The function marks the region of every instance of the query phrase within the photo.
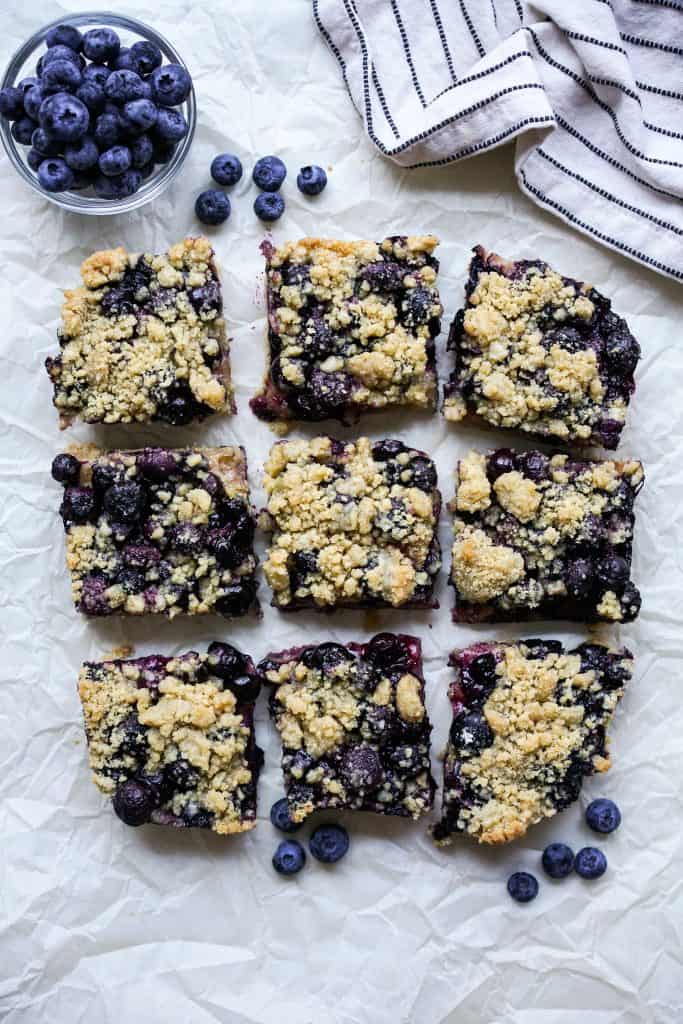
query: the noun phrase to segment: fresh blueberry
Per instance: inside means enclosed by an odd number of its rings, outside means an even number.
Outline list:
[[[96,194],[101,198],[115,200],[123,199],[133,195],[139,188],[142,180],[140,170],[130,169],[115,177],[109,177],[105,175],[98,175],[93,183]]]
[[[246,614],[255,599],[256,585],[252,579],[242,579],[223,588],[223,594],[216,602],[216,610],[221,614],[227,617],[240,616]]]
[[[290,816],[287,798],[281,798],[272,805],[270,812],[270,820],[274,827],[285,833],[294,833],[301,827],[301,823],[293,822]]]
[[[374,790],[383,782],[384,774],[378,754],[370,745],[360,745],[349,748],[343,755],[341,765],[341,772],[348,786],[355,790]]]
[[[138,63],[141,74],[148,75],[161,66],[163,59],[161,51],[155,43],[147,40],[141,40],[134,43],[131,48],[131,52]]]
[[[46,35],[46,47],[51,48],[57,45],[62,45],[68,47],[76,52],[80,51],[82,44],[83,38],[79,30],[74,26],[67,24],[59,24],[51,28]]]
[[[149,99],[138,99],[127,102],[124,106],[122,116],[122,120],[125,128],[133,133],[137,135],[146,131],[156,124],[158,111],[154,103]]]
[[[309,848],[312,855],[318,860],[324,863],[335,863],[345,856],[349,847],[349,835],[343,826],[331,824],[318,826],[311,835],[309,842]]]
[[[31,145],[33,133],[36,128],[36,122],[27,116],[25,116],[13,122],[11,126],[11,134],[15,141],[21,145],[27,146]]]
[[[67,190],[73,185],[73,173],[71,169],[62,158],[56,157],[51,157],[43,160],[38,169],[38,179],[41,186],[45,191],[56,193]]]
[[[620,589],[624,587],[629,577],[629,565],[626,559],[614,553],[606,555],[597,561],[596,574],[600,584],[609,589]]]
[[[130,826],[139,826],[149,821],[155,804],[154,795],[151,787],[145,782],[131,779],[117,786],[113,799],[113,806],[116,813],[123,822]]]
[[[131,48],[122,47],[117,55],[111,63],[111,67],[113,71],[118,70],[130,70],[140,75],[141,71],[139,62],[133,53]]]
[[[52,63],[59,60],[66,60],[71,62],[77,67],[82,68],[84,62],[81,56],[70,47],[58,44],[46,50],[39,62],[39,71],[37,67],[37,72],[40,77],[50,65]]]
[[[297,178],[297,186],[302,193],[309,196],[316,196],[322,192],[326,186],[327,182],[327,176],[325,171],[320,167],[316,165],[309,165],[301,168]]]
[[[574,856],[573,852],[569,846],[563,843],[556,842],[548,845],[544,850],[542,856],[542,865],[544,870],[548,876],[554,879],[564,878],[570,874],[573,868],[574,862]]]
[[[621,822],[621,814],[619,809],[613,801],[605,798],[598,798],[590,803],[586,809],[585,814],[586,821],[590,828],[597,832],[606,834],[612,832],[618,828]]]
[[[272,858],[272,863],[275,870],[280,874],[288,876],[298,873],[304,866],[306,859],[305,851],[299,842],[293,840],[285,840],[279,844]]]
[[[89,60],[99,63],[114,60],[118,54],[121,47],[120,39],[116,32],[109,27],[89,29],[83,36],[82,47],[84,54]]]
[[[507,885],[507,889],[510,896],[518,902],[523,903],[529,902],[537,896],[539,889],[538,881],[534,876],[526,872],[520,871],[514,873],[508,878]]]
[[[154,146],[149,136],[145,134],[141,134],[131,142],[129,149],[131,154],[131,163],[132,167],[142,170],[153,161]]]
[[[6,87],[0,90],[0,116],[8,120],[15,120],[21,117],[24,111],[23,101],[25,96],[20,89],[15,87]]]
[[[117,145],[107,150],[106,150],[99,156],[98,165],[102,174],[112,177],[123,174],[131,165],[131,153],[127,146]]]
[[[237,156],[228,153],[224,153],[216,156],[212,161],[210,171],[212,178],[219,184],[225,186],[233,186],[241,179],[243,172],[242,164]]]
[[[192,86],[191,77],[183,66],[173,63],[156,68],[151,74],[150,81],[152,92],[152,97],[158,103],[170,107],[178,106],[184,102],[189,94]]]
[[[105,96],[110,100],[120,105],[135,100],[145,98],[148,90],[145,88],[145,84],[141,78],[136,72],[126,69],[111,72],[104,85]]]
[[[252,175],[253,181],[262,192],[270,193],[275,192],[280,188],[285,179],[287,171],[284,162],[279,158],[275,156],[266,156],[258,160],[254,167]]]
[[[17,83],[17,87],[24,98],[30,89],[40,84],[39,79],[35,76],[26,76]]]
[[[94,138],[99,147],[106,149],[110,148],[118,142],[121,132],[121,124],[119,116],[111,112],[104,112],[97,117],[94,130]]]
[[[26,115],[34,121],[38,121],[40,111],[44,98],[42,88],[38,85],[34,85],[25,92],[24,97],[24,108]]]
[[[99,86],[103,91],[107,80],[113,71],[110,68],[103,64],[94,63],[87,65],[83,72],[83,76],[84,82],[91,82]]]
[[[477,711],[472,711],[454,718],[450,731],[450,739],[452,744],[459,749],[474,753],[477,753],[483,749],[491,746],[494,740],[494,735],[484,715]]]
[[[33,149],[42,154],[44,159],[47,156],[58,156],[62,148],[61,144],[46,133],[43,128],[37,127],[32,134],[31,142]]]
[[[55,60],[44,69],[41,79],[41,88],[45,96],[60,92],[75,92],[82,83],[82,74],[77,64],[69,60]]]
[[[197,197],[195,204],[195,212],[198,219],[203,223],[211,225],[217,225],[226,221],[230,215],[231,209],[230,201],[224,193],[218,190],[206,190]]]
[[[69,484],[76,483],[79,477],[81,463],[76,457],[68,453],[59,453],[53,460],[51,468],[51,474],[54,480],[63,484]]]
[[[135,169],[139,170],[141,177],[141,181],[145,181],[153,174],[155,165],[154,166],[154,162],[151,158],[149,161]]]
[[[105,95],[103,90],[96,82],[85,80],[76,91],[75,95],[88,109],[93,116],[102,111],[105,103]]]
[[[489,457],[487,461],[487,474],[492,483],[500,476],[504,474],[515,470],[515,453],[510,449],[502,448],[493,452]]]
[[[145,507],[145,494],[143,488],[138,484],[131,481],[111,486],[104,494],[103,507],[111,521],[119,523],[133,523],[138,521],[141,517]]]
[[[581,557],[568,562],[565,574],[565,582],[568,594],[575,600],[587,599],[593,590],[594,580],[594,568],[592,559]]]
[[[177,143],[188,134],[188,124],[182,112],[168,107],[160,106],[158,109],[156,121],[154,129],[154,134],[163,142]]]
[[[78,98],[67,93],[58,93],[44,100],[40,107],[39,116],[40,125],[48,132],[57,139],[68,142],[77,140],[85,135],[88,129],[90,117],[87,107]]]
[[[162,482],[166,480],[177,471],[177,463],[171,451],[159,448],[146,448],[136,456],[136,465],[139,472],[146,478],[155,482]]]
[[[26,154],[26,161],[28,166],[36,173],[40,165],[45,159],[45,154],[39,152],[39,151],[31,147]]]
[[[602,876],[605,872],[607,868],[607,860],[603,852],[596,848],[590,847],[583,847],[576,855],[574,863],[574,869],[580,876],[586,879],[596,879]]]
[[[91,136],[84,136],[82,139],[74,143],[67,144],[64,151],[64,158],[68,166],[75,171],[80,171],[87,170],[97,164],[99,156],[99,150],[97,145]]]
[[[154,163],[164,165],[170,161],[174,154],[176,149],[176,144],[164,141],[160,139],[154,139]]]

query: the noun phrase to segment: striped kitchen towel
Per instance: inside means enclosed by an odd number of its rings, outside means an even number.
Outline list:
[[[460,0],[312,0],[315,20],[340,68],[351,99],[364,120],[369,137],[382,153],[405,167],[430,167],[476,155],[516,137],[515,169],[520,187],[536,203],[600,242],[661,273],[683,281],[683,0]]]

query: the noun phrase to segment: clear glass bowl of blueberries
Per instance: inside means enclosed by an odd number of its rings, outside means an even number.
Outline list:
[[[65,17],[40,29],[15,53],[4,74],[0,88],[0,137],[13,166],[26,182],[46,198],[71,212],[96,215],[128,212],[159,196],[179,172],[191,144],[196,122],[196,107],[192,79],[180,55],[166,39],[141,22],[106,11]]]

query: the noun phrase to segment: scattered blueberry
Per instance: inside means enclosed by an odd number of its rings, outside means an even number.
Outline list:
[[[309,848],[312,855],[318,860],[324,863],[335,863],[345,856],[349,847],[349,837],[345,827],[338,825],[321,825],[316,828],[311,835],[309,842]]]
[[[270,812],[270,820],[274,827],[285,833],[292,833],[296,831],[301,827],[301,823],[293,822],[290,816],[287,798],[283,797],[275,802],[272,806]]]
[[[219,184],[225,186],[233,186],[241,179],[243,172],[242,165],[238,157],[232,154],[224,153],[216,156],[212,161],[210,171],[212,178]]]
[[[43,160],[38,169],[38,179],[42,188],[49,192],[61,192],[69,189],[73,182],[73,173],[71,169],[62,158],[56,157],[51,157]]]
[[[605,855],[599,849],[592,847],[583,847],[576,855],[574,863],[575,871],[582,877],[586,879],[596,879],[602,876],[605,872],[607,868],[607,861]]]
[[[32,135],[31,142],[33,148],[44,156],[43,158],[47,156],[55,156],[59,155],[61,148],[61,144],[54,139],[43,129],[39,127],[34,130]]]
[[[106,80],[104,87],[105,95],[109,100],[122,105],[128,102],[146,97],[147,90],[142,79],[136,72],[126,69],[113,71]]]
[[[123,108],[123,122],[126,128],[136,134],[141,134],[154,126],[157,120],[158,112],[154,103],[149,99],[142,98],[126,102]]]
[[[327,176],[325,171],[320,167],[316,165],[311,165],[302,167],[297,177],[297,186],[302,193],[309,196],[315,196],[321,193],[327,185]]]
[[[258,160],[255,165],[253,170],[252,177],[254,182],[258,188],[267,193],[276,192],[281,186],[285,179],[287,171],[284,162],[279,158],[275,156],[266,156]]]
[[[574,854],[570,847],[564,843],[556,842],[548,845],[543,852],[542,857],[542,865],[547,875],[554,879],[559,879],[567,876],[571,873],[574,863]]]
[[[51,28],[46,35],[46,44],[49,49],[57,45],[63,45],[77,52],[81,49],[83,38],[79,30],[74,26],[66,24],[59,24]]]
[[[30,118],[25,116],[13,122],[11,128],[11,133],[16,142],[22,145],[26,146],[31,145],[33,133],[36,127],[36,123]]]
[[[217,225],[226,221],[230,215],[231,209],[230,201],[224,193],[218,190],[206,190],[197,197],[195,204],[195,214],[202,223],[213,225]]]
[[[610,833],[617,829],[621,822],[621,812],[614,802],[606,798],[598,798],[590,803],[586,809],[585,814],[586,821],[590,828],[597,832],[605,834]]]
[[[107,150],[106,150],[99,156],[98,165],[102,174],[112,177],[123,174],[131,165],[131,153],[127,146],[117,145]]]
[[[25,96],[20,89],[15,87],[7,87],[0,90],[0,116],[9,120],[15,120],[21,117],[24,111],[23,101]]]
[[[116,813],[123,822],[130,826],[139,826],[149,821],[154,807],[154,797],[151,787],[143,781],[129,780],[118,785],[113,798],[113,806]]]
[[[180,65],[171,63],[157,68],[152,72],[150,80],[152,96],[157,102],[166,106],[173,107],[182,104],[190,93],[192,82],[187,70]]]
[[[55,60],[45,68],[41,77],[41,88],[45,96],[63,91],[68,92],[73,92],[82,84],[82,74],[79,67],[71,60]]]
[[[51,468],[51,474],[54,480],[62,484],[74,483],[78,480],[80,472],[80,461],[74,456],[68,453],[59,453],[53,460]]]
[[[254,212],[260,220],[267,222],[273,222],[279,219],[284,212],[285,206],[284,200],[279,193],[266,192],[258,195],[254,203]]]
[[[93,138],[89,136],[85,136],[77,142],[68,144],[64,150],[64,157],[65,161],[70,168],[75,171],[83,171],[95,166],[98,162],[99,154],[99,150],[97,145]]]
[[[298,873],[303,867],[305,863],[306,857],[305,851],[299,842],[292,840],[284,840],[278,846],[272,858],[272,863],[275,870],[280,874],[288,876]]]
[[[119,37],[115,31],[106,27],[89,29],[83,36],[82,47],[85,56],[90,60],[100,63],[115,59],[119,52],[121,46]]]
[[[518,902],[525,903],[529,902],[537,896],[539,889],[539,885],[537,879],[529,873],[521,871],[513,873],[508,879],[507,884],[507,889],[510,896]]]
[[[147,40],[141,40],[134,43],[131,47],[131,52],[134,56],[138,64],[140,73],[144,75],[148,75],[156,69],[161,66],[163,59],[161,51],[155,43]]]
[[[148,135],[142,133],[130,143],[131,163],[132,167],[142,170],[153,162],[154,147],[152,141]],[[147,101],[138,101],[142,103]]]
[[[42,102],[39,113],[40,125],[53,136],[62,141],[73,141],[80,138],[87,133],[90,117],[87,107],[76,97],[62,92],[49,97]]]
[[[109,177],[105,175],[98,175],[93,182],[95,191],[99,198],[118,200],[131,196],[139,189],[142,179],[140,171],[131,168],[120,175],[113,177]]]

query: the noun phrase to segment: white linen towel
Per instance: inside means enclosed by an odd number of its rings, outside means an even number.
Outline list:
[[[683,0],[541,0],[523,5],[522,0],[312,0],[316,23],[339,65],[349,93],[375,146],[385,155],[405,167],[434,166],[469,157],[517,137],[515,165],[519,186],[535,202],[600,242],[661,273],[683,281]]]

